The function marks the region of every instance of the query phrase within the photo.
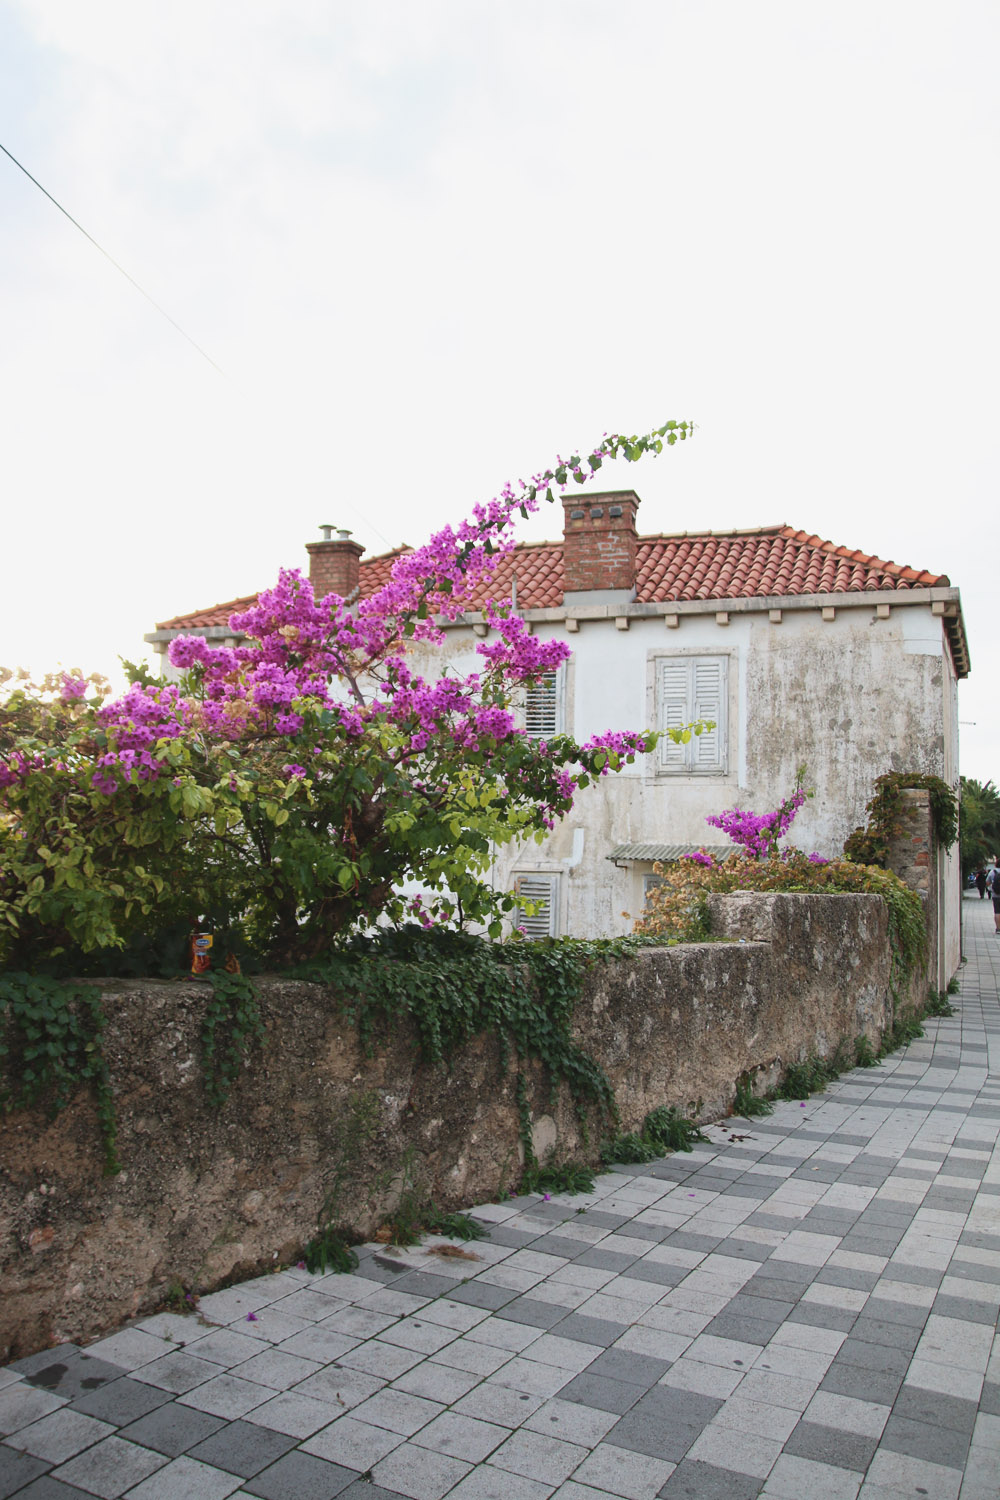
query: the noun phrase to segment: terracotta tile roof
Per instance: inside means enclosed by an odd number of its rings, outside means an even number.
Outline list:
[[[948,577],[918,570],[829,542],[817,536],[785,525],[737,531],[665,534],[638,538],[636,565],[637,601],[649,603],[864,592],[950,586]],[[501,561],[493,578],[471,601],[475,608],[487,597],[509,598],[515,574],[518,607],[525,609],[555,607],[563,602],[563,549],[561,543],[522,544]],[[201,627],[226,625],[232,613],[249,608],[257,596],[250,595],[159,623],[157,630],[196,630]],[[407,546],[360,561],[361,596],[368,597],[389,580],[392,564]]]
[[[949,578],[898,565],[859,551],[853,551],[786,525],[731,533],[686,533],[639,539],[637,551],[637,599],[641,602],[657,602],[842,593],[948,586]]]
[[[254,594],[214,605],[208,608],[177,616],[169,620],[157,623],[156,630],[195,630],[200,627],[225,626],[232,614],[246,610],[256,602],[258,595]]]

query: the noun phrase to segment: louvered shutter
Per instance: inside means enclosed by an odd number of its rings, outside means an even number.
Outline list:
[[[692,768],[699,771],[722,771],[726,770],[725,753],[728,737],[726,731],[725,673],[726,659],[722,658],[695,659],[692,664],[693,688],[692,721],[705,720],[714,722],[716,727],[693,738],[690,746]]]
[[[689,706],[689,674],[688,663],[681,659],[661,663],[659,689],[659,728],[679,728],[690,721]],[[660,770],[682,770],[685,765],[685,745],[676,743],[668,737],[664,737],[657,744]]]
[[[525,705],[525,731],[530,738],[547,739],[559,732],[558,673],[554,670],[543,674],[537,682],[527,687]]]
[[[676,744],[667,737],[658,743],[658,767],[662,772],[693,773],[719,773],[727,770],[727,685],[728,657],[678,657],[660,662],[658,685],[658,722],[661,729],[681,727],[700,720],[714,722],[715,728],[693,737],[687,744]]]
[[[516,925],[523,929],[528,939],[539,939],[556,936],[556,893],[558,877],[546,875],[526,875],[518,878],[515,887],[517,894],[533,904],[537,908],[532,915],[521,910],[516,919]]]

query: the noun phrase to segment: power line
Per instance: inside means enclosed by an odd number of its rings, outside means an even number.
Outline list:
[[[94,238],[68,211],[28,170],[1,142],[0,149],[44,195],[112,265],[182,336],[219,374],[226,378],[225,372],[211,357],[181,326]]]
[[[135,280],[53,196],[1,142],[0,149],[12,162],[111,264],[182,336],[218,373],[228,380],[226,373],[211,357],[151,295]],[[391,551],[393,545],[359,508],[345,498],[339,502],[345,505],[375,533]]]

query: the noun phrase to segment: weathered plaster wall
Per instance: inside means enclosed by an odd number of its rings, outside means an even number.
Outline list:
[[[158,1304],[173,1280],[201,1290],[293,1258],[316,1229],[318,1214],[347,1151],[345,1186],[336,1218],[369,1232],[392,1199],[391,1179],[411,1152],[415,1172],[442,1206],[467,1205],[491,1197],[518,1176],[518,1118],[512,1078],[501,1070],[495,1042],[480,1038],[452,1060],[451,1072],[419,1063],[412,1033],[398,1028],[368,1057],[341,1018],[336,995],[318,986],[275,979],[260,982],[268,1045],[250,1059],[227,1105],[217,1113],[205,1106],[198,1039],[206,992],[199,982],[115,982],[102,986],[107,1014],[106,1048],[119,1116],[120,1176],[104,1179],[93,1105],[83,1096],[53,1122],[38,1113],[15,1113],[0,1120],[0,1359],[68,1338],[86,1338]],[[790,1063],[866,1033],[875,1045],[890,1019],[885,910],[874,896],[741,895],[711,897],[713,924],[730,941],[657,950],[592,970],[575,1014],[576,1036],[606,1069],[617,1091],[623,1129],[634,1128],[656,1105],[676,1104],[706,1120],[726,1112],[741,1074],[768,1086]],[[553,1112],[546,1082],[532,1071],[530,1089],[538,1148],[554,1141],[557,1156],[595,1156],[597,1141],[584,1148],[573,1111],[564,1098]],[[367,1098],[374,1112],[374,1133],[349,1147],[351,1113]]]
[[[616,869],[605,857],[617,844],[631,842],[695,844],[725,841],[704,819],[735,804],[765,811],[788,795],[800,764],[816,794],[799,812],[791,838],[797,846],[832,858],[841,854],[845,837],[863,822],[876,777],[891,769],[939,775],[953,785],[957,779],[957,688],[940,621],[926,608],[894,609],[888,619],[879,618],[873,605],[840,610],[827,622],[816,609],[783,610],[781,623],[772,623],[766,611],[731,614],[728,626],[717,625],[714,614],[684,616],[678,629],[665,630],[662,617],[631,619],[628,631],[617,630],[613,619],[583,622],[574,636],[567,703],[572,712],[566,727],[581,740],[612,727],[642,728],[656,719],[649,665],[665,653],[727,655],[730,659],[728,772],[716,775],[655,775],[651,756],[579,795],[570,818],[542,845],[501,851],[496,874],[498,885],[509,886],[520,869],[561,874],[562,931],[587,936],[626,933],[642,908],[642,876],[651,866]],[[949,978],[958,964],[958,907],[947,865],[941,874],[947,903]],[[537,625],[540,637],[563,634],[557,621]],[[583,833],[583,858],[573,866],[574,834]],[[459,657],[458,631],[448,652]]]

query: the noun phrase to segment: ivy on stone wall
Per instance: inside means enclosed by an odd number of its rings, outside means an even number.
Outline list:
[[[116,1117],[103,1048],[104,1016],[99,989],[93,985],[14,972],[0,975],[0,1104],[6,1110],[42,1106],[54,1117],[82,1086],[93,1090],[103,1145],[106,1176],[121,1169],[116,1154]]]
[[[868,815],[866,827],[855,829],[844,844],[844,853],[849,860],[866,865],[887,866],[891,841],[902,830],[902,792],[908,789],[922,789],[928,791],[935,838],[939,847],[946,852],[957,841],[959,826],[959,812],[957,794],[940,777],[911,773],[889,772],[876,779],[874,795],[865,808]]]
[[[613,1087],[601,1067],[571,1037],[572,1016],[586,970],[597,962],[623,957],[651,944],[648,939],[574,940],[498,945],[469,934],[409,926],[355,939],[332,958],[294,970],[297,976],[335,988],[347,1021],[357,1027],[362,1046],[368,1049],[407,1021],[415,1027],[422,1061],[447,1064],[461,1046],[477,1034],[497,1037],[502,1068],[534,1060],[545,1068],[553,1094],[565,1084],[583,1123],[592,1111],[603,1128],[618,1121]],[[522,1121],[522,1139],[529,1131]]]

